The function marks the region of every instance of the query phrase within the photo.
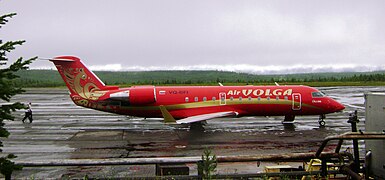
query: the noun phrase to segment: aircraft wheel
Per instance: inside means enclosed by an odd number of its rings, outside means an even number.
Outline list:
[[[326,123],[324,120],[320,120],[322,121],[319,121],[319,124],[322,128],[323,127],[327,124]]]
[[[294,122],[295,116],[293,115],[285,115],[284,121],[282,121],[282,125],[283,123],[284,125],[287,124],[294,124]]]
[[[195,123],[191,123],[190,126],[190,131],[193,131],[198,132],[196,131],[200,132],[203,132],[205,130],[204,127],[205,123],[204,125],[205,122],[193,122]]]
[[[295,115],[285,115],[284,121],[286,122],[291,121],[292,123],[295,119]]]

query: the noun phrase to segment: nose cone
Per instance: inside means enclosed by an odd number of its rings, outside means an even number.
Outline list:
[[[337,111],[341,111],[345,109],[345,106],[339,103],[338,104],[336,107]]]
[[[334,100],[331,102],[331,106],[333,107],[333,111],[336,112],[337,112],[341,111],[345,109],[345,106],[338,102]]]

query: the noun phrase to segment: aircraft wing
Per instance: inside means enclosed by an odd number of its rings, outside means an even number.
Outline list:
[[[181,119],[176,121],[177,124],[183,124],[197,122],[211,119],[215,118],[226,117],[235,116],[239,113],[232,111],[228,111],[226,112],[222,112],[206,114],[201,115],[193,116],[187,118]]]

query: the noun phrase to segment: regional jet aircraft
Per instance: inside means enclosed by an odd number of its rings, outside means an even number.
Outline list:
[[[107,86],[91,71],[85,66],[79,58],[71,56],[61,56],[50,59],[55,65],[58,71],[68,87],[72,101],[77,105],[102,111],[126,115],[149,118],[164,118],[164,123],[191,124],[191,125],[215,118],[226,117],[259,116],[285,116],[284,122],[293,122],[295,117],[299,115],[320,115],[319,124],[324,127],[325,123],[324,118],[326,114],[341,111],[346,107],[314,88],[306,86],[197,86],[134,86],[126,88],[120,88],[117,86]]]

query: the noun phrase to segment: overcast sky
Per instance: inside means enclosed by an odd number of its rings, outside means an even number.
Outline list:
[[[26,39],[27,43],[8,55],[12,58],[21,57],[26,58],[36,56],[47,58],[63,55],[74,55],[79,57],[94,70],[133,70],[212,69],[259,73],[283,73],[341,71],[368,71],[385,69],[385,0],[321,0],[317,1],[301,0],[140,0],[133,1],[121,0],[0,0],[0,14],[15,12],[19,14],[0,30],[0,37],[4,40]],[[35,68],[55,68],[47,61],[36,61],[30,67]]]

